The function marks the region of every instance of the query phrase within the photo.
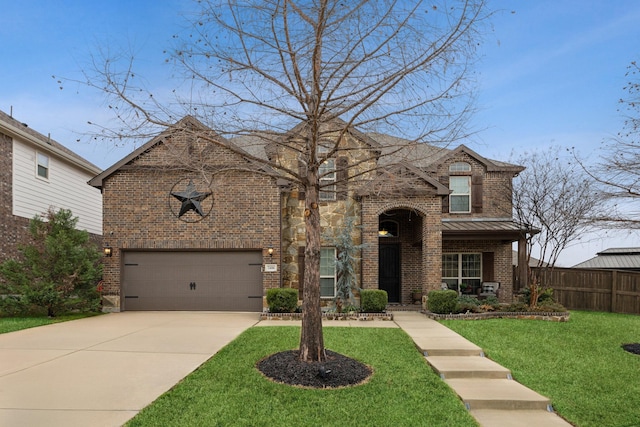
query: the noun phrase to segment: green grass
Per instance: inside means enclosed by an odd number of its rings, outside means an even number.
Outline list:
[[[556,411],[566,419],[580,427],[640,426],[640,356],[626,352],[621,348],[622,344],[640,342],[640,316],[591,312],[571,312],[570,322],[564,323],[511,319],[498,319],[478,321],[447,320],[442,323],[483,348],[488,357],[511,370],[515,379],[530,388],[550,398]]]
[[[82,314],[77,314],[65,315],[53,318],[43,317],[20,317],[0,318],[0,334],[5,333],[51,324],[63,322],[97,315],[97,313],[84,313]]]
[[[296,348],[299,340],[299,327],[257,327],[247,330],[192,374],[145,409],[126,425],[133,426],[306,426],[477,426],[457,397],[428,366],[410,339],[402,330],[382,328],[325,328],[324,333],[326,348],[362,361],[374,368],[374,375],[368,383],[359,386],[332,390],[305,389],[274,383],[263,377],[255,367],[257,361],[276,352]]]

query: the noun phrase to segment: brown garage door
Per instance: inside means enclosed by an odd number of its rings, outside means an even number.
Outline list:
[[[262,256],[259,250],[249,252],[124,252],[123,276],[124,310],[214,310],[237,311],[262,311]]]

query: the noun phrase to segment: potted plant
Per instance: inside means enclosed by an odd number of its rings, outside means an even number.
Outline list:
[[[411,294],[413,302],[416,303],[421,303],[423,294],[421,289],[417,288],[413,290]]]

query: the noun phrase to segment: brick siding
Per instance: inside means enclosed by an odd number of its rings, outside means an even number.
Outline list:
[[[173,139],[171,148],[166,144],[159,144],[107,178],[103,184],[103,206],[104,216],[103,227],[104,243],[114,248],[113,257],[105,258],[104,285],[106,299],[116,308],[120,308],[120,250],[263,250],[264,262],[280,264],[279,233],[280,193],[273,179],[262,174],[245,171],[230,171],[213,175],[195,171],[166,169],[167,162],[176,162],[175,153],[185,146],[183,141]],[[176,201],[170,194],[176,183],[180,183],[178,190],[182,192],[185,179],[197,180],[204,176],[209,182],[213,203],[210,214],[199,221],[186,222],[178,218],[170,205]],[[247,163],[238,155],[226,148],[208,144],[209,167],[220,169],[238,167],[247,168]],[[263,273],[263,289],[280,286],[280,271],[273,273]],[[274,254],[270,257],[264,249],[273,246]],[[195,212],[188,212],[185,216],[195,216]]]

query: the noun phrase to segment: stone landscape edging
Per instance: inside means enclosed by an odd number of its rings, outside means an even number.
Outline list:
[[[352,320],[361,321],[375,321],[373,320],[389,321],[393,321],[393,313],[386,312],[384,313],[345,313],[341,314],[337,313],[325,313],[322,313],[322,320],[331,320],[348,321]],[[302,313],[278,313],[262,312],[259,320],[281,320],[285,321],[294,320],[302,320]]]
[[[534,320],[540,320],[560,322],[565,322],[569,320],[570,314],[569,312],[495,312],[473,313],[447,314],[438,314],[427,311],[423,311],[423,314],[432,319],[437,320],[482,320],[496,318],[508,318]]]

